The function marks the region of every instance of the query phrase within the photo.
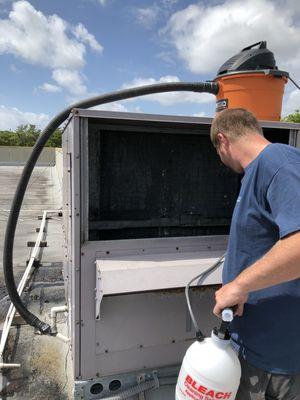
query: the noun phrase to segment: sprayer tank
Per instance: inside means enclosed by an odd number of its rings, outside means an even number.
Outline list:
[[[207,338],[201,342],[195,341],[188,349],[184,358],[180,372],[176,388],[176,400],[186,400],[195,399],[200,400],[223,399],[234,400],[239,386],[241,374],[241,367],[237,356],[235,352],[231,347],[230,340],[220,340],[213,332],[211,338]]]

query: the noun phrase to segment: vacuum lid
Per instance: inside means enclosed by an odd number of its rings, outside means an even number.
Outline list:
[[[276,62],[273,53],[267,49],[267,45],[266,41],[262,41],[251,45],[245,48],[239,53],[235,55],[226,61],[219,69],[217,75],[221,75],[238,71],[265,70],[277,70]],[[254,47],[259,46],[256,48]]]

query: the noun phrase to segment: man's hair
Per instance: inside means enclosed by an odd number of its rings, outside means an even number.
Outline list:
[[[210,134],[211,140],[214,146],[217,147],[218,143],[217,136],[218,133],[222,133],[234,140],[240,137],[248,134],[255,133],[263,135],[262,130],[257,120],[253,114],[245,109],[241,108],[234,108],[232,109],[227,109],[217,114],[214,119],[211,126]]]

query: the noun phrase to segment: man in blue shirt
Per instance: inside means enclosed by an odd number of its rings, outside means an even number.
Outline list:
[[[256,400],[260,399],[273,400],[292,400],[300,399],[300,150],[287,145],[271,143],[263,137],[261,128],[255,117],[249,112],[243,109],[227,109],[216,116],[211,127],[211,139],[223,163],[238,173],[243,173],[240,192],[233,212],[226,258],[223,270],[223,287],[216,292],[216,304],[213,312],[218,316],[225,307],[236,306],[235,317],[231,325],[232,343],[239,352],[242,368],[241,384],[236,399],[241,400]]]

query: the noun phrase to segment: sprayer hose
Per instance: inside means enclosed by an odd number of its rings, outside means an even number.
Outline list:
[[[90,98],[76,103],[66,108],[50,121],[37,140],[34,146],[31,154],[25,165],[14,196],[7,224],[4,244],[3,263],[5,282],[9,296],[13,304],[20,315],[26,322],[39,330],[43,334],[51,334],[51,326],[41,321],[25,307],[17,291],[13,271],[13,250],[15,231],[21,207],[26,189],[33,170],[39,156],[46,143],[54,132],[68,117],[73,108],[81,108],[85,109],[99,105],[144,95],[166,92],[179,91],[206,92],[206,93],[217,94],[218,90],[218,84],[214,82],[193,83],[175,82],[143,86],[126,89],[105,94]]]

